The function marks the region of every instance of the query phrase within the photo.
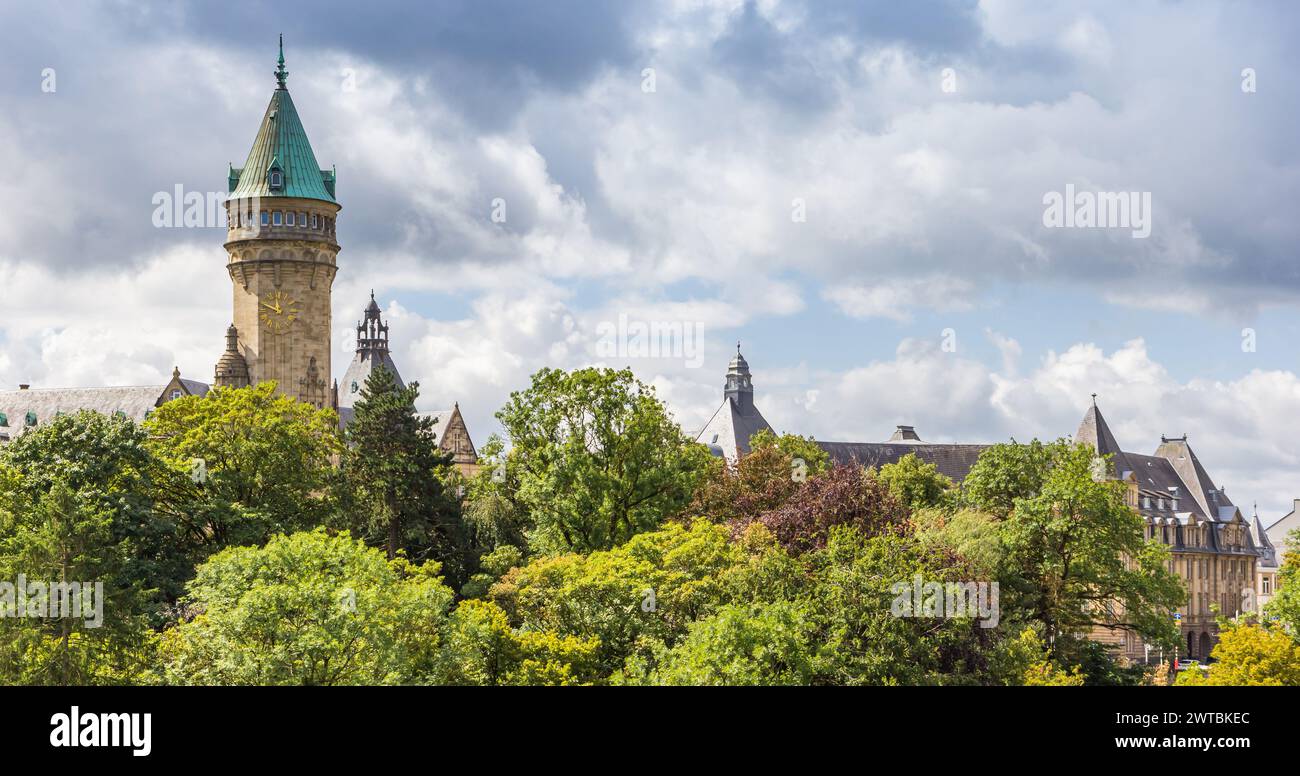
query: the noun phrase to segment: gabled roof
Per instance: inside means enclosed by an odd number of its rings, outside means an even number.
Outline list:
[[[706,445],[714,455],[722,457],[731,463],[750,452],[749,439],[760,430],[773,430],[756,406],[751,406],[748,412],[743,412],[732,397],[727,396],[708,422],[697,436],[696,441]]]
[[[281,85],[274,90],[249,154],[243,166],[230,169],[230,199],[260,197],[290,197],[334,201],[335,172],[322,170],[319,166],[291,97],[281,78]],[[276,165],[282,170],[284,182],[278,190],[271,189],[267,173]],[[284,79],[288,75],[281,69]]]
[[[458,462],[465,462],[472,463],[477,461],[477,452],[457,403],[451,409],[420,413],[422,417],[432,418],[436,421],[433,430],[436,439],[440,448],[457,454]],[[464,443],[460,450],[456,449],[454,438],[457,434],[453,432],[459,432],[460,441]]]

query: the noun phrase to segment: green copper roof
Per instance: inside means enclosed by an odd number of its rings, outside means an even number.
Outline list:
[[[276,75],[279,86],[274,91],[247,159],[241,168],[231,168],[229,175],[230,198],[265,197],[288,197],[307,198],[335,202],[334,196],[336,175],[334,171],[322,170],[318,165],[306,134],[285,84],[288,73],[284,70],[282,42],[281,52]],[[274,168],[283,174],[282,186],[272,188],[271,172]]]

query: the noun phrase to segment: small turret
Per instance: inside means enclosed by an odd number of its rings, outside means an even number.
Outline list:
[[[729,364],[724,391],[724,396],[733,401],[742,415],[750,415],[754,408],[752,378],[748,364],[740,351],[740,344],[738,341],[736,354]]]
[[[250,381],[248,367],[245,359],[238,349],[238,331],[232,323],[227,329],[226,338],[226,349],[216,364],[214,380],[214,387],[223,387],[240,388],[248,386]]]

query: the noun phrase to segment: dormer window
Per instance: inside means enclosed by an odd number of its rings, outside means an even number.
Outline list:
[[[25,420],[25,425],[28,427],[33,427],[37,425],[37,416],[35,412],[30,411],[26,413]]]
[[[270,189],[274,191],[279,191],[283,189],[283,173],[278,169],[274,169],[270,171],[268,178],[268,184]]]
[[[0,413],[0,427],[5,427],[6,429],[9,425],[6,413]]]
[[[350,389],[353,394],[357,393],[359,389],[358,382],[354,380],[351,383]]]

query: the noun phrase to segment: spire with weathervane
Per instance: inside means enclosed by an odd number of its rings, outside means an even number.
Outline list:
[[[279,39],[279,51],[278,64],[275,73],[279,89],[283,90],[287,89],[286,84],[289,73],[285,67],[285,63],[283,45],[283,36],[281,32]]]

